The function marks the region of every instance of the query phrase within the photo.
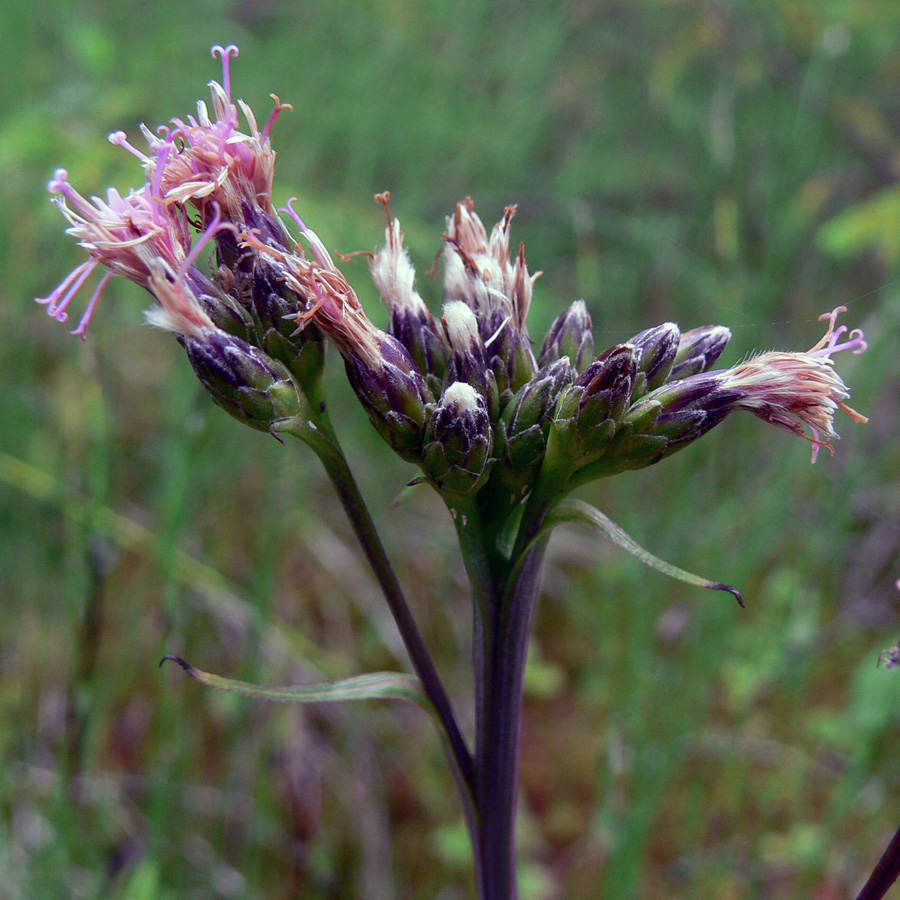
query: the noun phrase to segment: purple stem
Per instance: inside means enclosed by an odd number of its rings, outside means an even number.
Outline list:
[[[900,829],[898,829],[857,898],[855,900],[882,900],[900,875]]]
[[[479,813],[477,852],[479,859],[479,895],[482,900],[515,900],[517,895],[515,832],[523,697],[523,685],[528,643],[538,591],[546,541],[540,541],[529,553],[515,580],[489,611],[482,653],[482,669],[475,676],[482,678],[483,712],[477,724],[476,755],[476,805]]]

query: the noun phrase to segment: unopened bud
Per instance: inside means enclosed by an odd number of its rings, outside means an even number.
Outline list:
[[[474,354],[483,358],[484,352],[484,345],[479,333],[479,322],[473,310],[463,301],[453,300],[444,305],[442,319],[447,337],[452,351],[461,354]]]
[[[501,462],[499,471],[506,486],[516,493],[533,482],[544,456],[547,436],[552,420],[552,413],[561,392],[572,383],[575,374],[566,356],[546,366],[529,383],[522,387],[504,410],[497,428],[495,444],[495,454]]]
[[[576,371],[581,372],[592,358],[594,344],[591,319],[584,300],[578,300],[571,304],[567,310],[552,323],[539,355],[538,364],[542,368],[557,359],[567,356]]]
[[[725,326],[703,326],[682,333],[669,376],[669,380],[683,379],[707,371],[720,357],[731,337],[731,331]]]
[[[501,309],[494,309],[480,321],[480,332],[483,339],[489,367],[495,376],[501,408],[507,404],[521,387],[531,380],[537,371],[537,365],[527,333],[516,329],[513,316]]]
[[[493,462],[491,457],[492,431],[484,399],[470,384],[455,382],[446,388],[428,426],[421,468],[438,489],[449,493],[464,494],[476,491],[487,481]]]
[[[702,436],[718,424],[734,409],[740,392],[724,388],[718,375],[700,376],[686,380],[671,382],[649,394],[632,406],[624,416],[601,464],[609,473],[629,469],[638,469],[656,463]]]
[[[463,382],[469,384],[485,398],[489,416],[494,422],[499,414],[499,392],[495,374],[488,365],[487,352],[479,332],[479,323],[472,309],[464,301],[450,301],[444,306],[442,319],[449,344],[452,351],[445,379],[446,383]]]
[[[234,336],[218,330],[209,329],[198,335],[183,334],[182,341],[190,361],[198,377],[213,397],[214,401],[236,418],[257,430],[270,431],[280,422],[292,418],[302,411],[303,403],[295,383],[286,368],[257,348]]]
[[[630,399],[635,379],[635,367],[634,348],[628,343],[610,348],[597,357],[560,397],[554,415],[558,438],[558,450],[578,467],[600,457],[604,452]]]
[[[670,373],[679,345],[680,331],[675,323],[666,323],[639,333],[629,342],[635,347],[636,376],[632,397],[633,402],[666,382]]]
[[[287,286],[284,275],[280,273],[274,260],[259,253],[256,258],[251,277],[251,297],[253,310],[259,324],[262,348],[289,369],[303,390],[311,397],[318,396],[324,364],[325,342],[322,331],[311,322],[297,329],[297,315],[305,309],[305,301]]]
[[[439,392],[447,369],[449,350],[446,340],[430,311],[423,305],[411,307],[394,306],[391,311],[390,333],[407,349],[416,365],[423,374],[433,392]]]
[[[370,364],[362,355],[345,355],[345,366],[352,386],[365,407],[374,426],[395,451],[407,461],[420,462],[427,415],[427,405],[433,403],[433,397],[406,349],[393,336],[378,331],[374,337],[378,345],[378,355],[374,364]]]
[[[526,332],[516,331],[508,357],[508,365],[510,385],[510,390],[514,393],[518,391],[533,378],[540,368],[533,353],[530,339]]]
[[[184,280],[203,309],[217,328],[244,340],[253,343],[255,329],[252,317],[236,297],[223,290],[196,267],[192,267],[184,276]]]

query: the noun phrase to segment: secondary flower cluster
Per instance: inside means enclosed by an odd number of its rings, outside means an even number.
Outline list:
[[[822,317],[828,321],[826,334],[808,353],[764,352],[729,370],[709,371],[731,338],[727,327],[707,326],[682,333],[673,322],[649,329],[594,356],[590,317],[583,301],[575,302],[555,320],[535,357],[526,324],[535,276],[528,274],[523,246],[511,260],[508,235],[515,208],[508,208],[489,236],[468,198],[446,222],[442,316],[436,320],[414,287],[414,270],[404,246],[399,222],[388,217],[385,246],[372,257],[371,273],[391,315],[388,335],[360,323],[361,310],[351,287],[334,271],[341,289],[317,294],[317,304],[298,318],[319,325],[342,350],[355,388],[377,428],[398,452],[420,465],[430,482],[450,494],[479,491],[490,478],[517,494],[528,492],[550,448],[565,479],[587,468],[594,477],[653,464],[700,437],[735,410],[743,409],[813,442],[813,460],[820,445],[832,449],[834,413],[840,406],[858,422],[866,419],[844,403],[849,394],[830,357],[840,350],[864,351],[863,333],[834,326],[843,306]],[[299,278],[298,291],[309,294],[311,286]]]
[[[248,425],[275,433],[320,404],[323,334],[340,350],[352,385],[378,431],[401,456],[421,467],[425,478],[448,498],[477,494],[489,483],[512,503],[529,491],[547,460],[552,460],[561,491],[574,482],[654,464],[699,437],[740,408],[813,442],[813,461],[820,446],[832,449],[834,412],[841,407],[857,422],[866,419],[845,404],[849,391],[834,369],[832,357],[838,350],[864,351],[863,333],[834,325],[842,306],[827,315],[826,336],[807,353],[763,352],[731,369],[711,370],[731,337],[727,327],[711,326],[681,332],[673,322],[651,328],[594,356],[591,322],[585,303],[579,299],[555,320],[536,354],[526,325],[534,284],[523,249],[510,253],[511,206],[488,235],[469,198],[445,222],[443,308],[436,318],[414,287],[415,276],[398,220],[390,217],[387,194],[377,196],[388,214],[385,245],[370,258],[371,275],[391,314],[388,332],[374,327],[325,245],[289,205],[283,211],[295,224],[309,251],[292,238],[273,205],[271,127],[284,106],[279,101],[262,131],[248,105],[231,99],[229,63],[237,48],[216,48],[223,61],[223,85],[211,82],[214,118],[201,100],[196,118],[175,119],[156,134],[141,126],[150,150],[141,153],[119,131],[109,138],[137,156],[145,171],[144,183],[124,197],[110,189],[107,200],[80,196],[60,169],[48,185],[73,234],[90,255],[50,295],[39,299],[62,322],[72,299],[97,266],[106,270],[75,332],[83,338],[99,296],[112,274],[122,275],[150,290],[157,302],[147,319],[176,333],[199,377],[217,402]],[[217,267],[205,272],[199,256],[214,242]],[[250,130],[240,131],[238,107]]]

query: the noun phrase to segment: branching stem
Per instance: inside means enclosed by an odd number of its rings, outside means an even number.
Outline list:
[[[316,416],[313,428],[307,423],[292,428],[290,432],[308,444],[318,456],[335,488],[353,529],[386,599],[416,673],[442,727],[462,797],[467,819],[473,821],[474,763],[453,711],[451,704],[420,631],[410,610],[367,507],[324,410]]]

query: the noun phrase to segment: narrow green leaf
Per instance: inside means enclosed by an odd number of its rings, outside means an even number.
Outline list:
[[[334,682],[282,687],[268,687],[215,675],[199,669],[178,656],[166,656],[161,660],[160,665],[167,660],[177,663],[190,675],[207,686],[259,699],[299,703],[377,699],[395,699],[415,702],[430,712],[432,708],[421,689],[420,682],[416,677],[400,673],[383,672],[360,675]]]
[[[548,516],[538,536],[545,534],[558,525],[569,522],[584,524],[603,532],[617,544],[645,564],[673,578],[694,586],[714,590],[728,591],[736,598],[740,606],[744,607],[740,591],[732,586],[695,575],[656,557],[637,543],[619,526],[596,508],[580,500],[566,500],[559,504]]]

